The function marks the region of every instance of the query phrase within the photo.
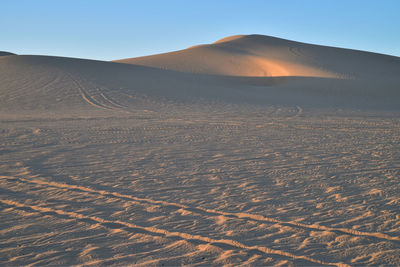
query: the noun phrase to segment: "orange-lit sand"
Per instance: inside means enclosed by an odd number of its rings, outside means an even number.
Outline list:
[[[302,76],[325,77],[337,77],[337,74],[324,69],[316,64],[311,57],[300,54],[300,44],[264,36],[234,36],[225,38],[210,45],[202,45],[189,48],[184,50],[152,56],[120,60],[118,62],[134,64],[155,67],[192,73],[197,73],[221,75],[274,77],[281,76]]]
[[[0,243],[0,265],[137,265],[141,266],[212,265],[301,265],[305,266],[400,265],[400,165],[400,58],[359,51],[304,44],[266,36],[252,35],[227,37],[210,45],[203,45],[165,54],[108,62],[47,56],[19,56],[1,52],[0,63]]]

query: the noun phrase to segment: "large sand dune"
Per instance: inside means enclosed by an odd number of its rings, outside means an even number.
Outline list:
[[[306,265],[400,265],[400,152],[400,58],[353,50],[312,45],[259,35],[227,37],[211,45],[202,45],[171,53],[109,62],[59,57],[0,54],[0,120],[0,265],[124,265],[133,264],[145,266],[176,265]]]
[[[119,61],[127,64],[67,58],[38,56],[6,56],[0,58],[1,97],[0,98],[1,110],[14,112],[57,110],[64,114],[91,107],[114,109],[139,105],[131,100],[140,96],[156,99],[161,97],[170,99],[189,100],[207,99],[217,101],[314,107],[352,108],[356,109],[373,108],[390,110],[399,108],[400,58],[352,50],[304,44],[271,37],[252,35],[225,39],[210,45],[205,45],[171,53]]]
[[[271,77],[284,76],[324,77],[348,79],[372,77],[378,78],[392,77],[399,74],[400,58],[355,50],[313,45],[260,35],[248,35],[228,37],[209,45],[201,45],[174,52],[136,58],[117,60],[119,62],[148,66],[194,73],[216,74],[221,75]]]

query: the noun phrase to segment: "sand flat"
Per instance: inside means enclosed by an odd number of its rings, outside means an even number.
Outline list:
[[[200,72],[201,61],[185,59],[185,63],[200,67],[190,72],[168,66],[156,55],[149,64],[106,62],[56,57],[8,55],[0,58],[0,209],[0,264],[5,265],[130,265],[154,266],[165,265],[334,265],[398,265],[400,261],[400,192],[398,187],[400,174],[400,136],[398,58],[358,51],[345,50],[295,43],[297,47],[286,49],[294,43],[280,39],[258,36],[238,36],[210,45],[213,51],[230,49],[229,57],[235,56],[232,48],[249,51],[263,60],[287,63],[277,66],[288,72],[286,76],[274,69],[263,75],[251,75],[239,67],[255,63],[247,58],[237,58],[237,65],[224,73],[226,50]],[[184,52],[166,55],[177,63]],[[254,71],[261,69],[256,61]]]

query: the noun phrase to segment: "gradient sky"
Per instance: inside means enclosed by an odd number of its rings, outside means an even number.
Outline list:
[[[146,55],[182,49],[199,44],[210,43],[227,36],[238,34],[261,34],[310,43],[364,50],[400,56],[400,0],[259,0],[170,0],[158,1],[146,0],[140,1],[104,0],[1,0],[0,5],[0,51],[7,51],[19,54],[33,54],[63,56],[109,60]]]

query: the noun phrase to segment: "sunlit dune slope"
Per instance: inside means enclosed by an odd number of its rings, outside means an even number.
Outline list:
[[[117,62],[136,64],[186,72],[222,75],[245,76],[295,76],[341,78],[354,78],[380,74],[382,68],[391,72],[396,72],[393,68],[398,66],[400,58],[359,51],[301,43],[262,35],[240,35],[224,38],[212,44],[197,46],[174,52],[135,58],[117,60]]]

